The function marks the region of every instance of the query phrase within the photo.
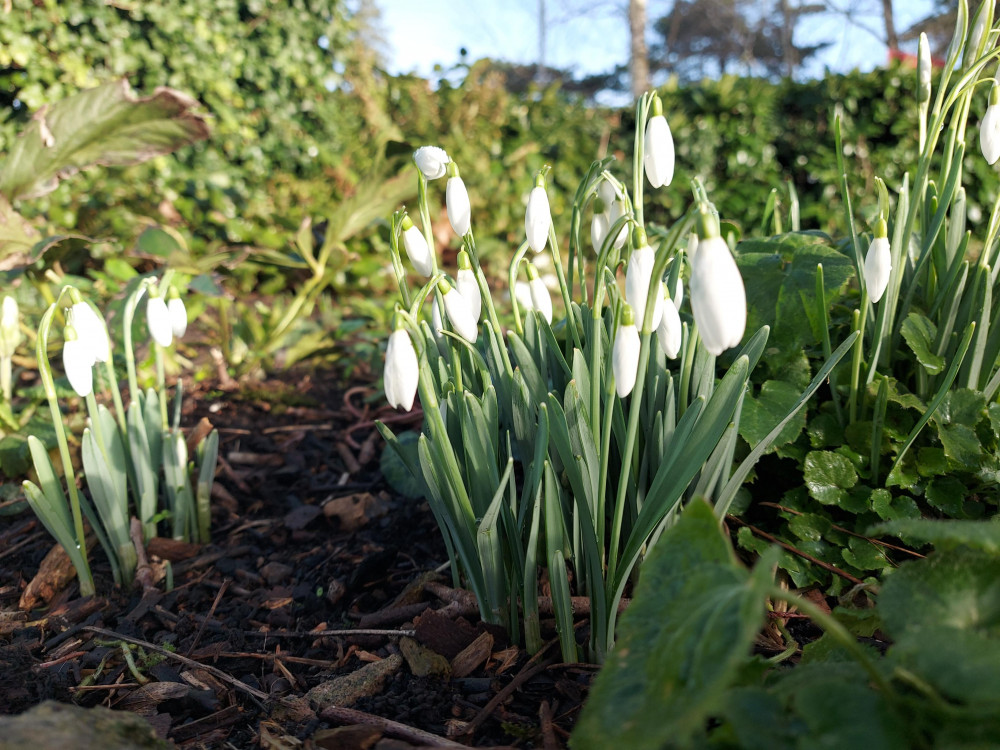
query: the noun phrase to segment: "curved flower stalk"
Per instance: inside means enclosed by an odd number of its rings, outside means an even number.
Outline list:
[[[447,164],[448,180],[446,186],[446,208],[450,224],[457,235],[461,237],[469,232],[471,224],[471,208],[468,193],[457,166],[453,161]]]
[[[637,245],[628,262],[625,280],[625,299],[632,307],[638,327],[645,328],[644,321],[647,298],[649,294],[655,260],[655,252],[648,244],[645,232],[639,227],[635,231],[635,241]],[[653,293],[657,295],[648,330],[657,330],[663,310],[664,285],[661,280]]]
[[[461,250],[458,255],[458,270],[456,280],[456,287],[468,303],[471,314],[476,323],[480,322],[482,311],[482,299],[481,292],[472,267],[470,258],[466,250]]]
[[[994,80],[989,96],[988,106],[980,125],[980,146],[984,157],[988,164],[993,165],[1000,159],[1000,82]]]
[[[890,244],[887,235],[886,221],[880,217],[876,224],[874,236],[867,252],[864,267],[864,277],[867,291],[872,303],[877,303],[883,296],[888,285],[892,268]]]
[[[414,152],[413,157],[415,164],[427,180],[437,179],[446,175],[447,165],[451,160],[446,151],[437,146],[425,146],[419,148]]]
[[[659,96],[653,95],[651,107],[652,115],[647,121],[644,140],[644,168],[646,176],[652,187],[657,188],[670,184],[673,178],[675,163],[675,155],[674,144],[671,131],[662,110],[662,103]]]
[[[630,394],[635,386],[638,370],[641,343],[633,308],[626,302],[623,309],[621,324],[616,334],[612,352],[612,367],[614,375],[616,392],[619,398],[624,398]]]
[[[705,235],[700,239],[697,251],[691,262],[690,296],[692,311],[703,343],[708,352],[716,356],[740,343],[745,330],[747,313],[745,287],[737,265],[727,244],[719,235],[713,218],[703,213],[703,231]]]
[[[528,243],[531,248],[536,254],[545,249],[552,222],[550,207],[545,187],[544,171],[540,171],[535,177],[535,185],[530,193],[525,214],[525,231]]]
[[[403,408],[406,412],[412,409],[417,390],[419,377],[419,367],[416,352],[409,334],[400,323],[390,335],[386,351],[383,381],[387,401],[394,409]]]
[[[417,272],[426,277],[430,277],[433,272],[433,261],[432,254],[424,234],[417,228],[409,217],[405,216],[401,222],[403,244],[408,257]]]
[[[553,310],[551,296],[545,282],[540,277],[536,268],[533,263],[527,262],[527,268],[529,291],[531,302],[531,307],[535,310],[540,313],[547,323],[552,324]]]

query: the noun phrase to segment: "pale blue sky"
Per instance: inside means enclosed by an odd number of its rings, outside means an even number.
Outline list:
[[[535,63],[538,59],[538,0],[374,0],[381,12],[387,46],[389,71],[396,73],[414,72],[432,78],[435,64],[449,67],[459,60],[459,48],[466,47],[470,60],[491,57],[517,63]],[[628,44],[626,16],[627,0],[544,0],[549,27],[546,65],[574,70],[577,74],[605,72],[627,60]],[[823,39],[834,43],[819,56],[813,72],[821,75],[824,66],[840,72],[857,68],[868,70],[887,61],[887,49],[869,29],[882,34],[881,0],[839,0],[838,7],[856,6],[856,24],[848,24],[842,15],[826,14],[811,17],[808,29],[801,23],[794,38],[799,45]],[[896,27],[900,31],[928,13],[932,0],[895,0]],[[671,0],[649,0],[650,20],[670,10]]]

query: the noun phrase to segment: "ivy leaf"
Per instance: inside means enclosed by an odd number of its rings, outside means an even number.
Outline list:
[[[829,451],[811,451],[806,457],[804,464],[804,480],[811,496],[819,502],[829,505],[838,504],[846,498],[846,490],[852,488],[857,483],[858,475],[850,460],[842,455]]]
[[[787,382],[776,380],[767,380],[761,387],[759,394],[754,398],[745,398],[739,428],[740,434],[747,442],[752,449],[785,417],[799,399],[800,389]],[[773,442],[769,452],[795,440],[806,424],[806,416],[804,408],[798,412],[782,430]]]
[[[914,312],[908,315],[901,327],[902,336],[918,361],[929,374],[936,375],[944,370],[946,363],[944,358],[934,353],[933,348],[937,332],[935,324],[924,316]]]

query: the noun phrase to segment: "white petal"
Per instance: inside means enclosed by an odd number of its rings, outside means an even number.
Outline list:
[[[599,254],[602,248],[604,240],[609,230],[609,215],[605,212],[595,212],[592,219],[591,228],[591,238],[595,253]]]
[[[717,356],[727,349],[739,344],[744,334],[746,322],[746,297],[744,284],[735,261],[725,241],[719,237],[700,240],[697,253],[691,265],[690,296],[693,314],[705,347],[710,353]]]
[[[182,299],[179,297],[174,297],[168,300],[167,305],[173,336],[179,339],[183,337],[186,332],[188,322],[186,309]]]
[[[539,253],[545,248],[548,238],[549,231],[552,222],[549,202],[544,188],[540,186],[535,186],[530,193],[525,216],[525,230],[528,244],[535,253]]]
[[[407,411],[411,411],[417,389],[419,377],[419,367],[416,353],[408,333],[402,329],[397,329],[390,335],[387,347],[383,381],[387,400],[393,408],[402,408]]]
[[[444,325],[436,295],[434,295],[432,300],[431,309],[431,322],[432,332],[437,340],[443,338],[442,332]]]
[[[446,200],[447,212],[451,226],[457,235],[462,236],[469,232],[471,221],[471,208],[468,193],[461,176],[448,178],[446,189]]]
[[[534,308],[529,282],[519,280],[515,282],[514,293],[514,297],[519,305],[526,310],[533,310]]]
[[[444,296],[444,304],[446,313],[450,322],[456,333],[470,343],[475,343],[478,337],[478,328],[477,321],[473,318],[471,310],[467,301],[457,289],[451,288]]]
[[[985,159],[991,165],[995,164],[1000,157],[1000,105],[990,105],[987,109],[980,126],[980,146]]]
[[[613,346],[613,371],[615,379],[616,391],[619,397],[623,398],[633,391],[637,375],[640,346],[640,340],[638,330],[635,325],[622,325],[618,331]]]
[[[106,362],[110,352],[110,342],[106,325],[90,305],[82,301],[72,305],[66,321],[75,329],[78,339],[84,341],[91,354],[92,362]]]
[[[474,272],[470,269],[458,269],[456,287],[465,299],[469,306],[472,316],[478,324],[481,316],[482,306],[482,299],[480,291]]]
[[[647,178],[654,188],[670,184],[673,177],[675,160],[674,145],[670,128],[664,116],[658,115],[647,120],[644,142],[644,165]]]
[[[426,179],[431,180],[439,178],[445,175],[447,164],[451,161],[449,156],[443,149],[433,146],[424,146],[415,151],[413,157],[417,166],[424,175]]]
[[[551,297],[548,289],[544,281],[540,278],[529,279],[529,289],[533,308],[541,314],[548,324],[552,322],[553,312]]]
[[[605,179],[600,182],[597,189],[598,196],[605,205],[606,206],[610,206],[613,202],[621,200],[621,196],[615,186],[610,181]]]
[[[82,338],[64,341],[63,350],[63,366],[68,379],[75,392],[81,397],[85,397],[93,391],[93,352],[88,342]]]
[[[5,296],[2,303],[2,313],[0,313],[0,325],[7,327],[18,325],[19,315],[19,308],[17,302],[13,297]]]
[[[636,327],[642,329],[647,299],[655,261],[655,254],[651,247],[644,245],[633,252],[627,266],[625,284],[626,290],[625,294],[626,300],[632,307],[635,317]],[[657,287],[658,300],[654,306],[650,329],[654,331],[659,324],[663,308],[663,286],[662,281]]]
[[[673,304],[665,304],[660,324],[656,330],[659,345],[669,359],[675,359],[679,352],[682,341],[682,325],[677,309]]]
[[[430,250],[423,233],[413,224],[402,233],[404,247],[408,256],[416,271],[426,277],[431,277],[433,267]]]
[[[887,237],[873,239],[866,256],[864,267],[865,282],[870,300],[876,304],[882,297],[888,285],[891,269],[891,251],[889,241]]]
[[[617,200],[610,203],[609,216],[609,229],[618,219],[626,214],[623,201]],[[628,237],[629,231],[629,224],[626,222],[619,231],[614,241],[614,248],[619,251],[622,248]]]
[[[172,343],[173,334],[170,317],[166,303],[162,297],[149,297],[146,309],[148,330],[155,342],[161,346],[166,347]]]

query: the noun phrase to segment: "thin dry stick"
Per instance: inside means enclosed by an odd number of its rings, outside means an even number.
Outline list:
[[[312,638],[336,636],[351,636],[355,635],[401,637],[415,637],[416,630],[357,629],[342,629],[340,630],[332,630],[301,632],[250,631],[243,631],[243,635],[252,637],[299,638]]]
[[[399,738],[417,743],[426,747],[460,748],[467,749],[466,745],[452,741],[434,734],[387,719],[354,709],[331,706],[320,711],[320,717],[325,720],[336,721],[343,724],[361,724],[379,727],[387,733]]]
[[[195,637],[188,651],[187,656],[190,657],[198,643],[208,622],[212,619],[219,603],[225,592],[231,583],[231,579],[225,578],[222,583],[213,602],[207,617],[202,620]]]
[[[254,688],[224,672],[212,666],[204,664],[184,656],[160,647],[150,642],[105,629],[92,626],[87,626],[82,629],[114,640],[119,640],[143,647],[167,658],[172,659],[193,668],[204,670],[223,681],[259,700],[267,702],[271,701],[271,696]]]
[[[556,640],[552,640],[547,644],[529,660],[515,677],[486,704],[483,708],[465,727],[465,735],[470,737],[478,728],[493,712],[497,707],[521,685],[539,673],[545,670],[555,661],[553,656],[539,663],[535,663]]]

